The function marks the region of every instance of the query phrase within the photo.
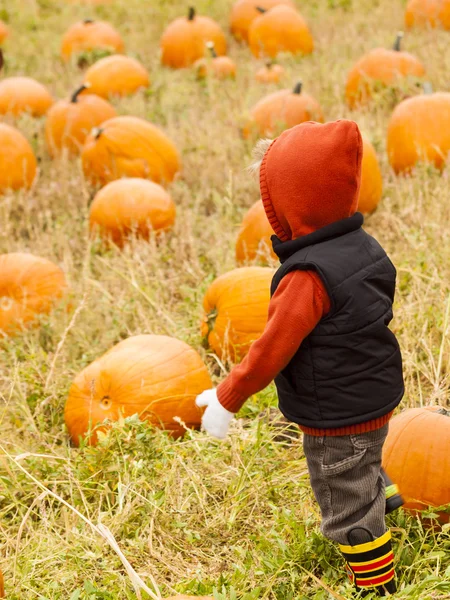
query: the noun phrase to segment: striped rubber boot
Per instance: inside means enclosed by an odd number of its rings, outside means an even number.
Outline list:
[[[392,550],[391,537],[389,529],[384,535],[369,542],[355,545],[339,545],[341,551],[346,561],[347,572],[351,581],[355,586],[357,591],[362,593],[363,596],[375,591],[381,596],[392,594],[396,591],[394,564],[394,555]]]
[[[381,471],[385,484],[386,501],[386,505],[385,514],[389,514],[403,505],[404,501],[402,497],[399,492],[398,486],[395,484],[393,482],[384,470],[383,468]]]

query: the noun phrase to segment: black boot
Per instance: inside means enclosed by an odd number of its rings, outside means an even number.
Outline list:
[[[389,530],[381,537],[375,538],[368,529],[358,527],[350,531],[348,535],[349,545],[338,545],[347,563],[347,572],[351,581],[355,585],[356,591],[360,592],[363,597],[375,591],[382,597],[396,592],[394,561],[394,555],[392,550],[391,535]],[[355,544],[351,543],[352,534],[357,530],[365,532],[371,541]]]
[[[394,484],[385,471],[381,468],[381,472],[385,482],[386,504],[385,514],[389,514],[403,505],[404,501],[402,497],[399,492],[398,485]]]

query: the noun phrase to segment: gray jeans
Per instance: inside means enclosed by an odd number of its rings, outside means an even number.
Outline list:
[[[348,540],[348,532],[356,527],[363,527],[371,532],[374,538],[382,536],[386,532],[385,517],[385,486],[381,471],[382,447],[388,432],[388,424],[380,429],[367,433],[344,436],[323,436],[317,437],[304,434],[303,445],[310,475],[311,485],[322,514],[321,532],[328,538],[340,544],[357,544],[370,541],[365,532],[357,529]]]

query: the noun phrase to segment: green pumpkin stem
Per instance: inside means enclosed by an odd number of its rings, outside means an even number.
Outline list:
[[[433,94],[433,87],[431,83],[432,82],[424,82],[423,85],[423,90],[424,94],[429,95]]]
[[[189,21],[193,21],[194,20],[196,15],[196,11],[194,7],[189,7],[188,18]]]
[[[215,46],[213,41],[210,41],[206,43],[206,45],[209,50],[212,57],[213,58],[217,58],[218,56],[217,52],[216,51]]]
[[[293,94],[300,95],[302,91],[302,81],[299,81],[295,86],[293,90]]]
[[[401,43],[404,36],[404,32],[403,31],[399,31],[398,33],[393,47],[394,51],[396,51],[400,52],[401,50]]]
[[[255,7],[257,11],[258,11],[262,14],[266,13],[267,11],[268,10],[262,7],[259,6]]]
[[[75,90],[71,97],[71,101],[72,103],[76,103],[78,101],[78,97],[82,92],[90,87],[90,85],[89,83],[85,83]]]

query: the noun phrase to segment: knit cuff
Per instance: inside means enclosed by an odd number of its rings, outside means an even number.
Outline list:
[[[218,386],[217,391],[217,396],[220,403],[224,408],[233,413],[237,413],[246,401],[246,398],[242,398],[242,397],[232,386],[230,381],[229,383],[229,378],[227,378]]]

